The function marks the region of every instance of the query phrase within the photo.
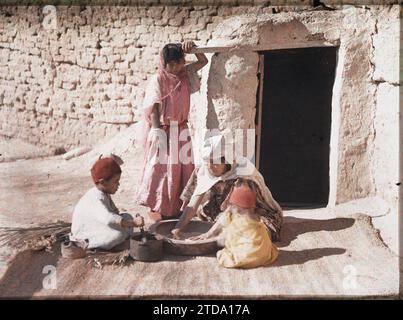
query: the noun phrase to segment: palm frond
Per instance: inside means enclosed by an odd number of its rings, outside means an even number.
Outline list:
[[[127,263],[130,256],[130,251],[131,250],[127,249],[119,252],[98,252],[92,253],[87,256],[88,262],[88,264],[92,262],[94,267],[101,269],[105,266],[108,265],[123,266]]]
[[[0,246],[10,246],[19,250],[24,250],[28,249],[36,251],[46,249],[50,251],[55,243],[64,239],[71,231],[71,224],[63,221],[58,221],[54,223],[42,224],[30,227],[0,227]]]
[[[19,250],[35,250],[33,251],[46,250],[51,251],[57,242],[62,242],[68,235],[71,231],[71,224],[63,221],[58,221],[55,223],[41,224],[36,226],[28,227],[0,227],[0,246],[9,246]],[[126,264],[130,256],[130,250],[129,249],[118,252],[96,251],[88,253],[86,258],[88,263],[92,263],[94,267],[101,268],[108,265],[123,266]]]

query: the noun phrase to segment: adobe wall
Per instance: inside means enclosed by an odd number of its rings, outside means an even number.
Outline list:
[[[220,128],[254,128],[255,124],[258,57],[256,51],[261,50],[325,46],[338,46],[338,60],[333,95],[332,112],[330,168],[330,206],[358,199],[376,196],[385,201],[391,209],[397,212],[398,181],[399,75],[399,7],[370,7],[362,8],[346,7],[341,10],[329,11],[270,14],[257,16],[247,15],[230,18],[218,26],[208,44],[212,46],[230,46],[235,48],[230,51],[212,54],[208,66],[203,70],[202,83],[202,92],[194,99],[195,106],[204,104],[208,107],[202,112],[194,112],[192,121],[201,133],[203,129]]]
[[[104,7],[96,6],[58,6],[55,11],[44,11],[41,6],[0,7],[0,135],[21,138],[31,143],[43,145],[53,148],[63,147],[67,150],[80,145],[93,145],[101,139],[110,137],[139,120],[141,106],[147,81],[157,68],[159,51],[165,43],[192,40],[199,45],[206,45],[218,23],[227,17],[249,12],[256,14],[274,11],[270,6],[190,6],[157,5],[153,6]],[[303,10],[305,6],[280,10]]]

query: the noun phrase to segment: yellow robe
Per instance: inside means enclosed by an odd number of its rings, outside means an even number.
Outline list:
[[[233,212],[224,213],[223,221],[225,232],[225,248],[217,252],[217,258],[220,265],[227,268],[253,268],[262,266],[266,266],[274,262],[278,256],[278,249],[272,243],[268,233],[267,229],[263,223],[252,218],[246,214],[241,214]]]

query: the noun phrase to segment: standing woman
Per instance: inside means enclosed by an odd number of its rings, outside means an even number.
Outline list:
[[[208,61],[204,54],[196,54],[197,61],[187,65],[185,63],[185,54],[190,52],[195,45],[191,40],[182,44],[171,43],[164,46],[160,54],[160,60],[158,72],[150,81],[143,104],[144,116],[143,144],[145,152],[145,159],[143,167],[142,176],[137,194],[137,203],[150,209],[149,215],[152,220],[158,221],[164,218],[173,218],[179,216],[182,203],[180,196],[190,177],[194,168],[192,154],[188,155],[191,160],[183,164],[179,155],[181,147],[191,143],[187,124],[190,105],[190,94],[198,90],[197,85],[197,76],[196,72],[206,65]],[[187,140],[181,142],[183,134],[186,134]],[[173,136],[169,135],[174,131],[178,133]]]

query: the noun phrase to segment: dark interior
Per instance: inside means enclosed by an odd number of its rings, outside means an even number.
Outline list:
[[[335,76],[337,48],[333,47],[278,50],[261,52],[264,56],[264,72],[261,129],[260,162],[260,171],[264,177],[275,199],[284,207],[319,207],[327,205],[329,193],[329,164],[332,90]]]

